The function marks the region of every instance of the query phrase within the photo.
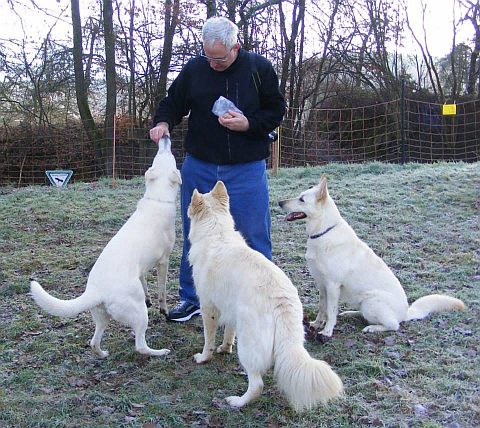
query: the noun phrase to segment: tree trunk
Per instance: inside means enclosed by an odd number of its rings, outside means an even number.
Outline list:
[[[207,10],[207,19],[211,17],[213,17],[217,15],[217,9],[216,0],[204,0],[206,1],[202,2],[206,6]]]
[[[78,0],[71,0],[72,19],[73,39],[73,53],[74,63],[75,85],[77,104],[82,123],[90,143],[94,146],[95,152],[95,162],[98,173],[103,176],[104,170],[102,159],[101,140],[101,136],[95,123],[89,107],[88,97],[84,75],[83,62],[82,31],[81,21]]]
[[[168,73],[172,56],[173,41],[178,21],[180,10],[180,0],[165,0],[165,19],[164,40],[162,53],[160,63],[160,70],[157,94],[157,102],[166,96]]]
[[[104,134],[105,140],[103,146],[106,163],[107,176],[113,175],[113,158],[114,154],[112,152],[114,132],[114,117],[116,113],[116,79],[115,56],[115,37],[113,25],[113,13],[112,0],[103,0],[103,19],[105,50],[106,93],[105,127]]]
[[[474,39],[475,43],[470,56],[468,75],[467,85],[467,89],[466,91],[468,95],[474,95],[476,88],[476,82],[480,75],[480,68],[478,65],[477,66],[480,52],[480,26],[475,28],[476,33]],[[478,95],[480,96],[480,92]]]

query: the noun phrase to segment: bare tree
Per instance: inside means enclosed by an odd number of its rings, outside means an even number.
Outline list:
[[[426,66],[430,82],[436,98],[441,103],[445,103],[445,97],[434,59],[429,50],[427,38],[427,33],[425,25],[426,4],[425,4],[424,0],[420,0],[422,11],[422,20],[423,42],[422,43],[413,29],[407,15],[407,25],[411,34],[420,50]]]
[[[157,91],[157,99],[161,99],[165,97],[167,89],[167,79],[172,56],[173,43],[176,29],[178,24],[180,7],[180,0],[165,0],[164,40],[159,70],[159,77]]]
[[[134,38],[135,26],[135,12],[136,14],[135,0],[130,0],[127,11],[129,21],[128,30],[125,28],[121,14],[121,6],[118,0],[116,0],[117,19],[121,30],[120,33],[124,40],[120,40],[119,46],[125,56],[128,69],[128,108],[127,113],[136,123],[137,113],[136,86],[136,54]]]
[[[467,87],[466,91],[468,95],[474,95],[476,91],[478,97],[480,97],[480,63],[479,59],[480,53],[480,6],[479,1],[465,0],[458,0],[460,5],[466,8],[467,10],[464,16],[462,17],[461,22],[469,21],[472,25],[474,29],[473,48],[470,56]]]
[[[72,25],[73,35],[73,50],[72,48],[74,62],[75,88],[78,110],[85,130],[89,139],[95,146],[97,159],[101,159],[102,153],[102,149],[100,144],[101,136],[92,115],[89,104],[84,72],[83,61],[82,29],[80,12],[78,0],[71,0]]]
[[[105,140],[103,144],[105,150],[104,154],[106,161],[106,169],[108,176],[113,172],[112,164],[113,160],[112,146],[114,129],[114,123],[116,112],[116,97],[117,93],[116,84],[115,42],[115,36],[113,24],[113,13],[112,0],[103,0],[103,23],[105,51],[105,69],[106,91],[106,103],[104,123],[105,123],[105,131],[104,129]]]
[[[206,6],[206,17],[209,18],[217,15],[217,7],[216,0],[200,0],[200,3]]]

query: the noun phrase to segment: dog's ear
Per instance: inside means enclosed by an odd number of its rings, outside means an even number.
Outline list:
[[[222,205],[227,206],[229,202],[229,198],[227,190],[223,182],[221,181],[217,181],[217,182],[213,189],[212,190],[212,196],[219,201]]]
[[[196,190],[198,189],[194,189],[192,196],[191,201],[188,212],[189,216],[197,213],[203,210],[205,204],[204,203],[203,196]]]
[[[151,167],[146,171],[145,176],[145,180],[149,181],[154,179],[158,177],[158,175],[154,167]]]
[[[172,173],[171,172],[170,178],[173,183],[182,184],[182,181],[180,173],[176,168]]]
[[[326,198],[328,194],[327,182],[327,178],[325,174],[322,174],[318,186],[318,190],[316,194],[316,198],[318,202]]]

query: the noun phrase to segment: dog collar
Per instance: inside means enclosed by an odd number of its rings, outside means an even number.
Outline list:
[[[317,234],[313,235],[312,235],[308,238],[312,239],[315,239],[320,237],[324,235],[333,229],[336,225],[336,224],[334,225],[329,227],[325,230]]]
[[[174,204],[176,203],[175,199],[174,201],[162,200],[146,197],[143,197],[143,199],[149,200],[161,203],[165,203]]]

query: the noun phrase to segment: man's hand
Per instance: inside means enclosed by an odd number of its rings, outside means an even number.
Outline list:
[[[157,145],[159,141],[159,140],[165,136],[168,137],[170,136],[169,131],[169,127],[167,123],[165,122],[159,122],[155,127],[150,130],[150,137]]]
[[[218,120],[221,125],[233,131],[247,131],[249,128],[249,123],[247,118],[243,114],[230,110],[224,115],[219,117]]]

